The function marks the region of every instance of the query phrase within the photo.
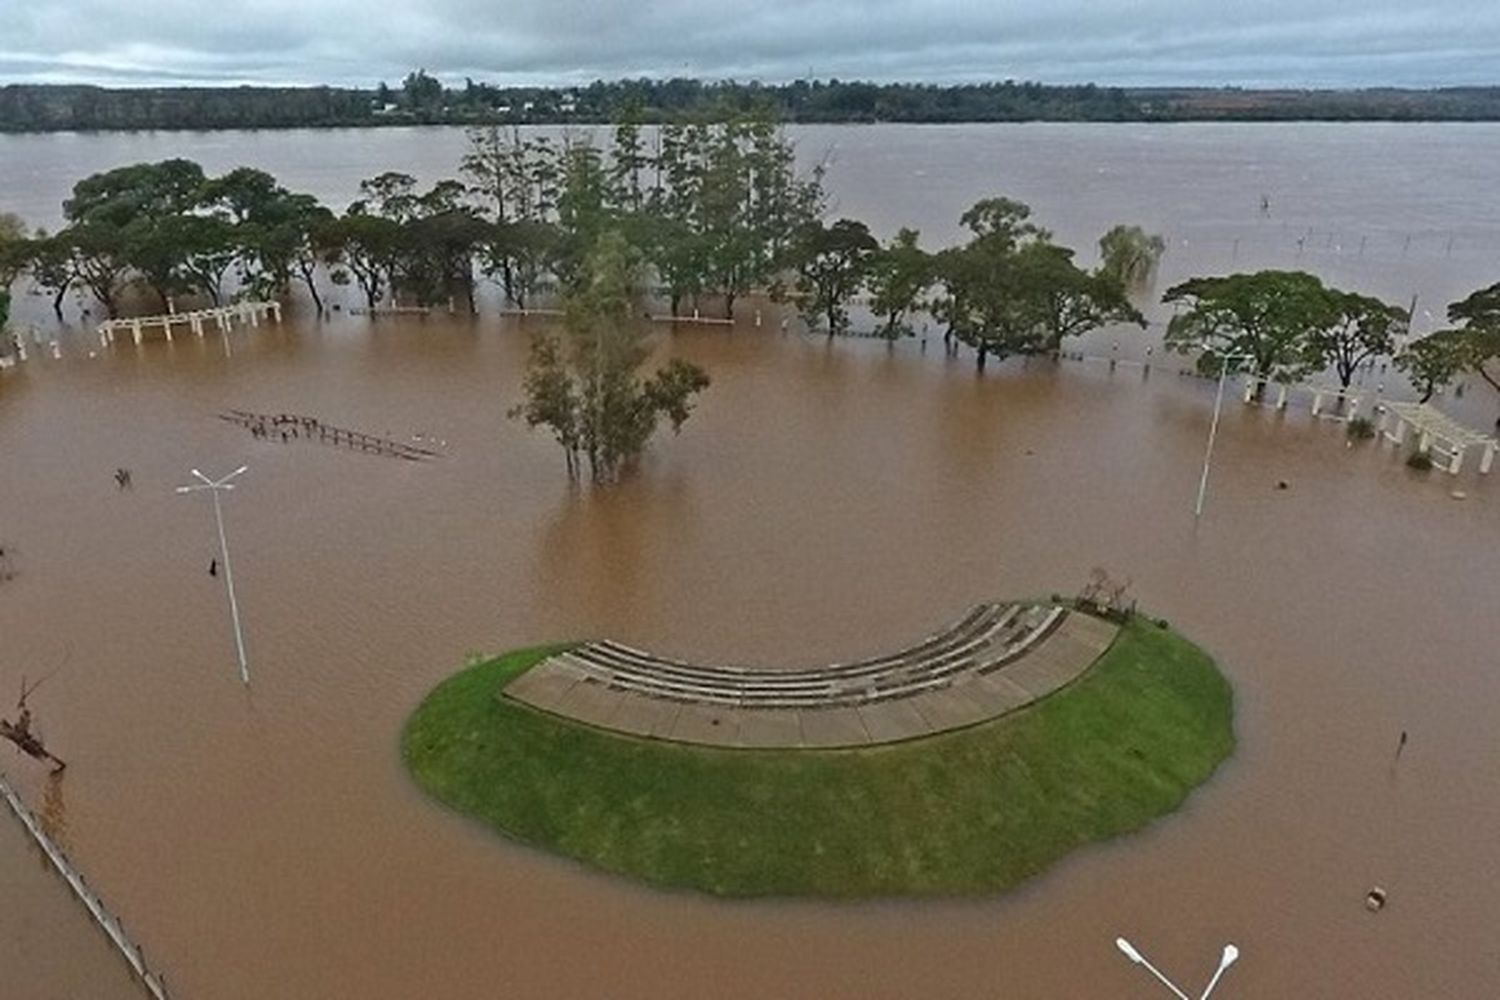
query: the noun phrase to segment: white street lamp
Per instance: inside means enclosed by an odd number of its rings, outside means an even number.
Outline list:
[[[1202,473],[1195,508],[1195,518],[1200,517],[1204,506],[1212,456],[1219,422],[1225,384],[1231,362],[1242,360],[1253,359],[1253,355],[1245,354],[1226,354],[1220,356],[1221,368],[1218,384],[1213,415],[1207,443]]]
[[[1192,1000],[1188,996],[1157,969],[1128,941],[1122,937],[1117,937],[1116,946],[1133,963],[1144,966],[1149,972],[1181,1000]],[[1223,974],[1239,958],[1239,950],[1234,944],[1227,944],[1223,949],[1218,968],[1198,1000],[1208,1000]]]
[[[212,497],[224,569],[224,574],[232,618],[238,656],[240,674],[244,685],[249,686],[248,666],[239,612],[232,576],[232,572],[220,502],[220,492],[235,489],[230,481],[246,471],[246,465],[241,467],[217,480],[211,480],[195,468],[191,470],[192,475],[201,480],[200,484],[176,487],[176,493],[183,494],[207,490]]]
[[[1192,1000],[1187,995],[1168,979],[1158,970],[1123,937],[1117,937],[1116,945],[1133,963],[1142,965],[1149,971],[1181,1000]]]
[[[1223,974],[1239,957],[1239,952],[1235,944],[1226,944],[1223,949],[1219,966],[1199,1000],[1207,1000]]]

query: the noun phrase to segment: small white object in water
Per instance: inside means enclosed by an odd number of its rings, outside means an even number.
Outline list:
[[[1455,490],[1450,493],[1450,498],[1457,500],[1462,500],[1467,499],[1467,493],[1462,490]]]

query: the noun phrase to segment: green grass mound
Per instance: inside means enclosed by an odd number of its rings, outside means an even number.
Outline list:
[[[518,650],[464,671],[436,687],[409,720],[403,738],[403,757],[418,782],[438,799],[516,839],[649,882],[723,895],[848,897],[1003,891],[1081,846],[1138,829],[1178,806],[1234,749],[1231,688],[1205,652],[1171,632],[1137,618],[1083,678],[1027,709],[966,729],[898,744],[854,750],[728,750],[634,738],[580,725],[496,696],[501,685],[564,646]]]

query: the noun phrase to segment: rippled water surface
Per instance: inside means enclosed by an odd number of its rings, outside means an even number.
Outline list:
[[[1498,993],[1500,758],[1495,484],[1468,471],[1457,480],[1413,475],[1387,445],[1346,447],[1340,424],[1228,404],[1205,517],[1191,517],[1213,387],[1166,366],[1003,364],[982,377],[932,344],[813,340],[752,325],[663,334],[660,349],[703,364],[716,382],[679,438],[662,438],[637,477],[603,494],[569,487],[556,445],[503,416],[516,400],[527,326],[489,314],[476,319],[299,319],[219,339],[97,349],[78,329],[62,333],[63,360],[36,359],[0,377],[0,533],[19,575],[0,587],[0,692],[56,668],[34,706],[69,767],[57,813],[73,855],[184,997],[1153,997],[1157,987],[1112,947],[1124,933],[1187,987],[1205,982],[1225,940],[1243,949],[1223,995],[1400,998]],[[506,842],[424,799],[400,767],[398,729],[419,698],[471,654],[557,638],[607,635],[669,653],[772,663],[877,652],[932,628],[979,599],[1075,590],[1097,564],[1131,577],[1140,600],[1216,653],[1236,689],[1240,752],[1178,813],[1140,834],[1079,853],[1005,898],[851,905],[722,901],[645,889]],[[1490,183],[1500,132],[1491,126],[1027,126],[799,129],[808,159],[829,155],[837,211],[950,239],[961,208],[988,192],[1020,197],[1083,255],[1112,222],[1139,222],[1172,238],[1161,280],[1231,267],[1308,266],[1339,283],[1432,309],[1500,277],[1500,209]],[[121,162],[183,154],[216,169],[251,162],[338,202],[380,169],[449,173],[463,145],[460,132],[370,132],[0,137],[0,207],[45,223],[74,177]],[[0,956],[27,996],[122,995],[107,954],[0,815]],[[311,413],[348,428],[444,441],[442,459],[414,464],[301,443],[261,442],[215,416],[227,408]],[[238,684],[207,500],[173,495],[192,467],[216,471],[251,467],[225,507],[255,683]],[[49,793],[43,775],[5,749],[3,766],[38,810]],[[1089,350],[1140,358],[1151,337],[1108,331]],[[1486,426],[1500,409],[1479,385],[1453,411]],[[17,323],[47,329],[45,303],[24,300]],[[1378,882],[1392,902],[1372,917],[1361,899]],[[115,490],[115,467],[133,469],[134,490]]]

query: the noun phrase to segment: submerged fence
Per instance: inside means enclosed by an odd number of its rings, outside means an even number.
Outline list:
[[[164,975],[151,969],[147,964],[143,950],[127,937],[121,921],[107,910],[101,900],[88,886],[83,877],[46,834],[38,821],[19,798],[4,777],[0,774],[0,795],[45,855],[52,866],[87,910],[90,916],[115,946],[149,994],[156,1000],[169,1000],[170,996],[165,983]]]
[[[345,445],[366,452],[413,461],[419,461],[440,456],[437,451],[385,437],[336,427],[326,424],[316,417],[293,414],[261,414],[238,410],[231,410],[219,415],[220,419],[247,428],[255,437],[272,440],[278,435],[284,441],[295,439],[315,440],[336,445]]]

